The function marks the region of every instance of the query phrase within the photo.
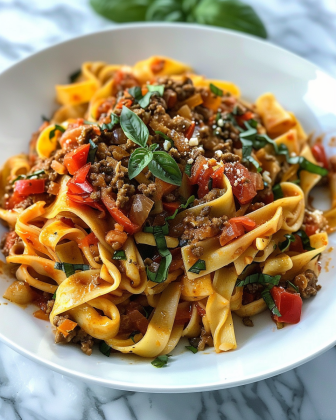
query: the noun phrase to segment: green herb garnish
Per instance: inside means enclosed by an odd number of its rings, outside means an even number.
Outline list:
[[[70,83],[76,82],[75,81],[81,74],[81,69],[80,69],[76,71],[69,76]]]
[[[272,189],[274,197],[274,200],[278,200],[279,199],[284,198],[284,195],[280,184],[276,184]]]
[[[247,285],[252,283],[256,283],[266,285],[264,284],[278,285],[279,282],[282,275],[272,276],[265,274],[260,273],[256,273],[248,276],[243,280],[238,279],[236,283],[236,287],[239,287]]]
[[[115,126],[116,125],[120,123],[120,118],[116,114],[112,113],[110,115],[111,122],[106,124],[102,124],[100,127],[101,132],[102,131],[106,130],[111,131]]]
[[[36,177],[37,178],[41,175],[45,173],[45,171],[43,170],[39,170],[29,175],[20,175],[12,181],[11,180],[11,184],[13,184],[17,181],[23,179],[31,179]]]
[[[215,86],[214,84],[210,83],[209,87],[210,87],[211,92],[215,94],[217,96],[218,96],[222,97],[223,95],[223,90]]]
[[[98,147],[91,139],[89,141],[90,147],[88,155],[87,162],[88,163],[90,162],[92,165],[94,162],[95,157]]]
[[[99,351],[106,356],[109,357],[111,352],[111,347],[108,345],[107,345],[105,341],[101,341],[99,345]]]
[[[154,132],[156,133],[154,134],[157,134],[164,138],[166,140],[170,142],[172,147],[174,147],[174,141],[162,132],[158,130]]]
[[[128,338],[133,339],[131,340],[135,343],[134,337],[136,337],[134,336],[140,333],[140,331],[133,331],[128,337]]]
[[[56,290],[52,297],[52,299],[54,299],[55,301],[56,297]]]
[[[164,85],[147,85],[147,87],[150,93],[151,92],[157,92],[159,96],[163,96],[164,92],[164,87],[165,89]]]
[[[126,255],[124,250],[119,250],[115,251],[112,257],[112,259],[117,260],[127,260]]]
[[[195,347],[190,345],[191,346],[186,346],[184,347],[193,353],[196,354],[198,351],[199,350]]]
[[[133,87],[128,89],[128,92],[134,97],[136,104],[137,102],[140,106],[140,107],[144,109],[149,105],[151,96],[155,94],[159,96],[162,96],[164,91],[164,85],[147,85],[148,91],[145,95],[142,95],[142,91],[140,87],[139,86]]]
[[[204,260],[198,259],[188,271],[199,275],[200,271],[206,270],[206,262]]]
[[[155,240],[158,251],[161,257],[162,257],[157,272],[151,272],[147,266],[147,275],[150,281],[157,283],[162,283],[167,279],[169,268],[172,261],[172,255],[169,250],[166,243],[165,234],[161,225],[152,227]]]
[[[286,234],[283,236],[287,239],[286,240],[278,244],[278,246],[281,252],[283,252],[287,250],[292,242],[295,242],[295,238],[293,234]]]
[[[281,316],[281,314],[276,305],[272,296],[270,292],[270,289],[274,286],[272,286],[265,288],[261,293],[261,295],[269,309],[274,315]]]
[[[68,278],[69,277],[74,274],[75,274],[76,271],[85,271],[90,270],[90,266],[85,264],[80,264],[62,263],[56,262],[54,266],[55,269],[59,270],[64,271],[64,272]]]
[[[185,169],[184,171],[187,176],[190,177],[191,175],[192,164],[186,164]]]
[[[51,119],[43,115],[41,115],[42,120],[45,122],[49,122],[50,120]]]
[[[65,132],[65,128],[62,127],[62,126],[55,124],[55,128],[54,129],[50,131],[49,135],[49,139],[51,139],[56,136],[55,135],[56,131],[60,131],[61,133]]]
[[[291,287],[298,293],[299,293],[299,288],[291,282],[288,280],[287,279],[287,284]]]
[[[168,357],[169,359],[170,355],[160,355],[151,362],[152,365],[157,368],[161,368],[166,366],[168,361]]]
[[[309,236],[307,235],[305,231],[301,230],[298,231],[294,233],[299,236],[301,239],[303,247],[305,250],[310,251],[314,250],[316,248],[311,247],[310,242]]]

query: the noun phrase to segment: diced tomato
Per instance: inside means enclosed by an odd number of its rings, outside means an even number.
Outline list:
[[[179,207],[181,203],[178,201],[174,201],[176,202],[169,202],[171,203],[164,202],[162,203],[163,205],[164,210],[166,210],[170,216],[171,215],[179,208]]]
[[[88,154],[90,149],[90,144],[85,144],[81,146],[80,146],[74,150],[66,154],[64,158],[64,164],[68,170],[68,172],[72,175],[87,163]]]
[[[212,173],[214,174],[211,174],[212,182],[212,188],[216,188],[223,189],[224,187],[224,166],[221,166]]]
[[[14,190],[14,192],[5,203],[5,207],[7,210],[11,210],[25,199],[25,197],[18,194],[18,192],[15,192]]]
[[[140,230],[139,226],[131,222],[131,220],[126,216],[122,213],[122,211],[117,208],[116,203],[113,197],[104,191],[102,194],[102,200],[107,209],[110,214],[114,219],[116,222],[123,226],[125,231],[130,234],[134,234]]]
[[[312,147],[312,151],[313,155],[317,162],[321,163],[325,169],[328,169],[329,167],[328,159],[327,159],[324,147],[322,144],[318,143],[317,143]]]
[[[316,234],[316,233],[319,228],[320,227],[316,224],[306,224],[305,231],[308,236],[310,236]]]
[[[210,178],[213,173],[213,169],[212,167],[208,167],[204,166],[200,174],[197,182],[198,186],[198,190],[197,195],[198,193],[198,198],[203,198],[209,191],[209,184]]]
[[[80,249],[81,248],[86,247],[92,245],[97,245],[99,241],[98,239],[92,231],[90,234],[86,236],[82,239],[80,241],[78,245]]]
[[[256,191],[263,190],[264,188],[264,183],[262,177],[260,173],[249,172],[251,179],[255,187]]]
[[[177,325],[183,325],[188,322],[190,321],[192,313],[191,310],[191,304],[187,305],[180,305],[178,306],[175,318],[174,324]]]
[[[295,239],[295,241],[290,244],[290,246],[289,250],[295,252],[302,253],[306,251],[304,250],[301,238],[297,235],[294,235]]]
[[[17,192],[19,195],[24,196],[28,196],[32,194],[39,194],[44,192],[45,190],[45,179],[29,179],[25,180],[19,180],[15,182],[14,187],[14,192]]]
[[[128,314],[129,317],[135,329],[136,330],[140,331],[143,335],[146,333],[148,326],[149,322],[147,318],[143,315],[141,314],[139,310],[131,310]]]
[[[133,101],[130,99],[121,99],[116,106],[117,109],[122,109],[123,105],[124,106],[128,108],[132,105]]]
[[[281,314],[281,316],[272,315],[275,321],[280,322],[295,324],[300,321],[302,306],[302,300],[299,293],[291,293],[287,292],[284,288],[275,286],[271,290],[271,294],[278,309]]]
[[[198,302],[195,305],[198,313],[201,317],[205,315],[206,314],[206,310],[200,306]]]
[[[193,134],[195,129],[196,123],[193,121],[187,130],[186,129],[185,136],[188,140],[189,139],[191,138]]]
[[[230,223],[230,221],[229,221],[227,226],[225,226],[220,236],[220,246],[224,246],[234,239],[235,239],[243,235],[244,235],[245,231],[243,225],[241,224]]]
[[[244,127],[244,122],[249,120],[253,118],[254,114],[252,112],[248,111],[241,115],[236,115],[235,117],[238,124],[239,125],[242,127]]]
[[[236,197],[241,205],[246,204],[252,200],[257,194],[255,186],[251,179],[250,172],[242,164],[238,163],[233,164],[229,163],[224,166],[224,172],[230,182],[234,196]]]
[[[243,216],[239,217],[235,217],[230,219],[229,222],[231,224],[239,224],[243,226],[246,231],[250,231],[254,229],[256,226],[256,225],[255,221],[246,216]]]
[[[72,179],[74,183],[82,183],[86,180],[86,176],[87,177],[91,167],[91,163],[87,163],[86,165],[81,168],[75,173],[73,178]]]
[[[207,159],[203,156],[198,156],[192,166],[191,171],[191,175],[189,178],[191,186],[196,184],[204,165],[207,163]]]
[[[150,68],[153,73],[156,74],[162,71],[164,67],[165,63],[165,60],[158,58],[157,58],[153,60],[150,65]]]

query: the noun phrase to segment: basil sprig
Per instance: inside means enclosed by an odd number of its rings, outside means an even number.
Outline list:
[[[130,22],[149,21],[190,22],[227,28],[258,36],[263,38],[267,38],[267,32],[262,22],[252,7],[239,0],[148,0],[90,0],[90,3],[96,12],[107,18],[119,23]]]
[[[286,234],[283,236],[287,239],[286,240],[278,244],[278,246],[281,252],[282,252],[286,251],[289,247],[291,243],[295,241],[295,238],[293,234]]]
[[[169,359],[170,355],[161,355],[157,357],[150,363],[154,366],[154,367],[159,368],[165,367],[166,366],[168,362],[168,357]]]
[[[64,272],[68,278],[69,277],[74,274],[75,274],[76,271],[85,271],[90,270],[90,266],[85,264],[80,264],[62,263],[56,262],[54,266],[55,269],[59,270],[64,271]]]
[[[57,124],[56,123],[54,129],[49,132],[49,138],[50,140],[55,137],[56,131],[60,131],[61,133],[65,132],[65,128],[64,128],[61,126]]]
[[[121,113],[120,120],[120,124],[125,134],[129,138],[140,147],[133,152],[129,160],[128,169],[129,180],[135,177],[147,166],[154,176],[168,183],[175,185],[180,186],[182,181],[182,174],[176,162],[169,154],[164,151],[154,151],[158,146],[156,143],[148,147],[147,143],[149,135],[149,132],[147,127],[141,119],[133,112],[124,106]]]
[[[126,255],[124,250],[119,250],[115,251],[112,257],[112,259],[117,260],[127,260]]]
[[[43,170],[39,170],[29,175],[24,175],[22,174],[17,177],[12,181],[11,180],[11,184],[14,184],[16,181],[24,179],[34,179],[35,177],[37,178],[41,175],[45,173],[45,171]]]
[[[223,90],[219,88],[212,83],[209,84],[209,85],[211,92],[215,94],[217,96],[218,96],[222,97],[223,95]]]
[[[252,147],[257,150],[258,150],[264,147],[268,144],[272,146],[276,154],[285,156],[288,163],[293,165],[298,163],[299,167],[299,172],[303,170],[323,176],[325,176],[328,174],[328,170],[307,160],[307,159],[302,156],[297,156],[291,157],[288,149],[286,145],[282,144],[278,145],[271,139],[265,134],[258,134],[256,127],[257,127],[257,122],[252,119],[243,123],[247,129],[240,134],[240,138],[242,142],[243,148],[242,152],[243,154],[243,158],[247,159],[251,161],[248,157],[252,151]]]
[[[145,95],[142,95],[142,91],[140,87],[139,86],[133,87],[128,89],[128,92],[134,97],[136,104],[137,102],[140,106],[140,107],[144,109],[149,105],[151,96],[155,94],[159,96],[162,96],[164,92],[164,85],[147,85],[148,91]]]
[[[99,345],[99,351],[106,356],[109,357],[111,352],[111,348],[108,344],[107,345],[105,341],[101,341]]]
[[[198,259],[188,271],[192,273],[199,274],[200,272],[201,271],[206,270],[206,262],[204,260],[200,259]]]

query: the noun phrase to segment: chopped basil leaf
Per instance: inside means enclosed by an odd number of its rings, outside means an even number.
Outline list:
[[[141,98],[137,100],[137,103],[144,109],[149,105],[151,96],[159,93],[155,91],[149,91]]]
[[[100,127],[100,128],[102,131],[106,130],[111,131],[115,126],[116,125],[120,123],[120,118],[116,114],[112,113],[110,115],[111,122],[107,124],[102,124]]]
[[[272,190],[274,195],[274,200],[278,200],[279,199],[284,198],[284,195],[280,184],[276,184],[273,188]]]
[[[189,205],[193,203],[195,199],[195,196],[193,195],[191,196],[190,196],[185,204],[181,204],[178,209],[175,210],[174,214],[165,218],[166,221],[175,219],[176,216],[179,210],[183,209],[187,209]]]
[[[174,141],[162,132],[157,130],[156,132],[155,130],[155,134],[157,134],[164,138],[166,140],[170,142],[173,148],[174,146]]]
[[[270,287],[266,288],[261,292],[261,295],[265,302],[268,307],[274,315],[281,316],[281,314],[278,309],[276,305],[270,292]]]
[[[175,185],[180,186],[182,181],[182,175],[178,165],[172,156],[167,153],[163,151],[153,151],[153,157],[152,161],[147,166],[154,176],[168,183]]]
[[[214,84],[210,83],[209,87],[210,87],[211,92],[215,94],[217,96],[223,96],[223,90],[215,86]]]
[[[56,290],[52,297],[52,299],[54,299],[55,301],[56,297]]]
[[[134,178],[146,167],[147,167],[153,158],[153,152],[143,147],[139,147],[131,154],[128,165],[128,176],[130,180]]]
[[[287,283],[287,284],[291,287],[298,293],[299,293],[299,289],[298,287],[288,280]]]
[[[127,107],[123,106],[120,118],[120,124],[122,129],[127,137],[139,146],[144,147],[146,146],[148,140],[149,132],[147,127],[145,123],[133,112],[129,109]]]
[[[187,176],[189,177],[191,176],[191,172],[192,164],[186,164],[185,169],[184,171]]]
[[[128,338],[131,338],[134,343],[135,343],[134,337],[136,337],[134,336],[140,333],[140,331],[133,331],[129,336]]]
[[[190,345],[191,346],[186,346],[184,347],[193,353],[196,354],[198,351],[199,350],[195,347]]]
[[[80,69],[76,71],[69,76],[70,83],[76,82],[74,81],[79,77],[81,73],[81,69]]]
[[[51,138],[55,137],[55,135],[56,131],[65,132],[65,130],[62,126],[55,124],[55,125],[54,129],[50,131],[49,135],[49,139],[53,139]]]
[[[45,173],[45,171],[43,170],[39,170],[29,175],[20,175],[12,181],[11,180],[11,184],[13,184],[17,181],[23,179],[31,179],[36,177],[37,178],[41,175]]]
[[[112,257],[112,259],[117,260],[127,260],[126,255],[124,250],[119,250],[115,251]]]
[[[90,266],[85,264],[80,264],[62,263],[56,262],[54,266],[55,269],[64,271],[64,272],[68,278],[69,277],[74,274],[77,270],[84,271],[90,270]]]
[[[163,96],[164,92],[164,87],[165,89],[164,85],[147,85],[148,91],[151,92],[155,92],[159,94],[159,96]]]
[[[204,260],[198,259],[194,265],[187,271],[197,274],[201,273],[199,272],[205,270],[206,270],[206,264]]]
[[[294,233],[299,236],[301,239],[303,247],[305,250],[310,251],[314,250],[316,248],[311,247],[310,242],[310,240],[308,236],[305,231],[301,230],[298,231]]]
[[[134,86],[136,87],[132,87],[128,89],[129,94],[135,98],[136,99],[141,98],[142,96],[142,91],[140,87],[138,86]]]
[[[299,164],[300,166],[300,170],[304,170],[309,172],[312,173],[317,174],[321,176],[325,176],[328,174],[328,170],[307,160],[307,159],[302,156],[293,156],[295,157],[291,157],[287,158],[288,163],[293,164]]]
[[[238,279],[236,283],[236,287],[239,287],[247,285],[253,283],[265,284],[278,285],[279,281],[280,281],[281,275],[272,276],[265,274],[260,273],[256,273],[248,276],[243,280]]]
[[[150,280],[156,283],[162,283],[167,279],[169,268],[171,264],[172,260],[172,255],[169,250],[167,246],[165,237],[165,233],[162,226],[156,226],[152,227],[155,240],[158,251],[161,257],[162,257],[157,272],[151,272],[147,266],[147,275]]]
[[[111,347],[108,345],[107,345],[105,341],[101,341],[99,345],[99,351],[106,356],[109,357],[111,352]]]
[[[287,239],[286,240],[278,244],[278,246],[281,252],[283,252],[287,250],[292,242],[295,242],[295,238],[293,234],[286,234],[283,236]]]
[[[50,120],[51,119],[43,115],[41,115],[42,120],[45,122],[49,122]]]
[[[92,165],[94,162],[95,157],[98,147],[91,139],[89,140],[90,146],[89,152],[88,154],[87,163],[89,163],[89,161]]]
[[[167,355],[161,355],[154,359],[151,363],[154,367],[159,368],[161,368],[167,365],[168,359],[171,356]]]

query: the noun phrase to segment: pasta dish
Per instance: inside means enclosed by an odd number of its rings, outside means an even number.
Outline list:
[[[186,348],[194,353],[212,345],[217,353],[237,349],[234,321],[252,328],[254,315],[266,310],[278,329],[299,322],[303,299],[314,297],[319,290],[320,256],[328,245],[328,234],[336,228],[336,157],[328,158],[320,141],[313,143],[293,113],[283,108],[272,93],[263,93],[253,104],[241,99],[239,88],[231,82],[208,79],[195,73],[187,65],[165,57],[151,57],[132,66],[110,65],[103,62],[85,62],[79,71],[70,76],[70,84],[56,85],[56,97],[60,106],[52,117],[43,117],[43,123],[31,139],[28,154],[19,154],[8,159],[2,168],[0,181],[1,195],[0,217],[9,228],[2,241],[2,250],[16,278],[3,297],[20,304],[34,303],[40,308],[33,313],[36,318],[48,321],[54,326],[56,343],[75,343],[89,356],[95,344],[106,357],[116,352],[129,353],[153,359],[152,364],[157,367],[165,366],[172,351],[182,338],[189,339]],[[313,187],[328,184],[331,197],[330,210],[323,212],[313,207],[310,193]]]

